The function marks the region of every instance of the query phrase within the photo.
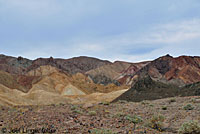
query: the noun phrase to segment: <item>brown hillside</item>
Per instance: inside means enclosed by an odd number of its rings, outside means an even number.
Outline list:
[[[200,57],[182,56],[174,58],[171,56],[167,55],[159,58],[153,61],[146,66],[144,67],[134,75],[133,74],[132,78],[141,78],[148,75],[153,79],[161,82],[170,84],[171,83],[180,86],[184,86],[184,85],[193,83],[198,82],[200,81]]]
[[[130,83],[129,79],[131,78],[129,77],[133,75],[143,67],[149,63],[150,62],[133,63],[125,62],[121,61],[117,61],[112,64],[102,66],[98,68],[91,70],[85,73],[90,76],[95,83],[98,83],[106,85],[110,83],[113,83],[117,85],[129,85]]]
[[[69,59],[55,59],[51,57],[49,58],[39,58],[35,60],[31,60],[21,57],[16,58],[14,57],[2,55],[0,55],[0,70],[13,74],[21,75],[26,73],[41,66],[49,65],[57,68],[67,72],[70,74],[74,74],[78,72],[84,73],[88,71],[104,65],[108,64],[112,63],[111,62],[94,58],[82,56],[80,57],[76,57]]]

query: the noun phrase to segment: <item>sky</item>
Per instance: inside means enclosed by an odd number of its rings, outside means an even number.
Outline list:
[[[200,0],[0,0],[0,53],[3,54],[13,56],[21,56],[32,59],[43,57],[68,58],[80,56],[86,56],[95,57],[112,61],[119,60],[134,62],[136,62],[154,59],[167,54],[174,56],[187,55],[196,56],[200,56]]]

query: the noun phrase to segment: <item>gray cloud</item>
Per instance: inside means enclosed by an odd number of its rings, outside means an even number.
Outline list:
[[[62,0],[57,1],[55,0],[0,0],[0,43],[1,45],[0,52],[11,55],[21,55],[33,59],[40,56],[43,57],[50,57],[50,56],[67,58],[75,56],[85,55],[112,60],[126,60],[134,62],[137,61],[153,59],[164,54],[169,53],[176,56],[184,54],[197,55],[200,48],[198,44],[200,36],[200,15],[198,14],[200,11],[200,2],[193,0],[189,2],[187,0],[179,1],[170,0],[168,1],[161,1],[157,0],[147,1],[143,0],[139,1],[133,0],[114,0],[108,1],[104,0],[100,1],[86,0],[68,0],[70,1]]]

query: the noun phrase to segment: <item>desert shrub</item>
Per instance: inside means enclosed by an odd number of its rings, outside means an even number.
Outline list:
[[[145,100],[144,100],[140,103],[143,105],[149,104],[150,103]]]
[[[79,108],[78,107],[74,105],[72,107],[71,105],[71,110],[75,110]]]
[[[96,129],[96,128],[90,131],[92,132],[90,133],[95,134],[115,134],[111,131],[113,130],[103,129]]]
[[[177,99],[174,98],[170,99],[169,103],[170,102],[176,102],[176,100]]]
[[[154,105],[152,104],[148,105],[151,107],[154,107]]]
[[[166,118],[162,115],[154,115],[149,121],[148,126],[154,129],[161,131],[163,130],[163,123],[165,119]]]
[[[62,103],[59,103],[60,106],[64,106],[65,104],[61,102]]]
[[[181,127],[178,132],[180,134],[200,134],[200,124],[196,121],[191,121],[183,123]]]
[[[193,110],[195,108],[191,105],[193,104],[188,104],[182,108],[185,110]]]
[[[129,121],[129,122],[134,124],[134,126],[133,130],[135,130],[136,124],[138,124],[144,121],[142,119],[141,117],[136,115],[132,116],[131,115],[127,115],[123,118],[125,119]]]
[[[122,112],[120,112],[116,113],[113,117],[118,118],[125,116],[126,115]]]
[[[167,110],[167,106],[163,106],[162,109],[163,110]]]
[[[52,107],[55,107],[57,105],[55,104],[51,104]]]
[[[83,113],[79,110],[73,110],[73,113],[81,114]]]
[[[90,111],[87,113],[91,116],[93,116],[97,115],[96,111]]]
[[[196,103],[196,99],[194,98],[192,98],[191,101],[192,103]]]

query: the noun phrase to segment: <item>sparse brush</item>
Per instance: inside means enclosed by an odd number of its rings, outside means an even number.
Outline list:
[[[170,99],[169,103],[170,102],[176,102],[176,100],[177,99],[174,98]]]
[[[163,106],[162,109],[163,110],[167,110],[167,106]]]
[[[55,104],[51,104],[51,106],[55,107],[57,105]]]
[[[154,105],[152,104],[148,105],[151,107],[154,107]]]
[[[73,110],[73,113],[81,114],[83,113],[79,110]]]
[[[91,116],[93,116],[97,115],[96,111],[90,111],[87,113]]]
[[[191,105],[193,104],[188,104],[182,108],[185,110],[193,110],[195,108]]]
[[[181,127],[178,132],[180,134],[200,134],[200,124],[196,121],[191,121],[183,123]]]
[[[62,106],[66,105],[65,104],[61,102],[59,105]]]
[[[124,116],[126,115],[122,112],[117,112],[119,113],[116,113],[113,117],[119,118]]]
[[[196,103],[196,99],[194,98],[192,98],[191,101],[192,103]]]
[[[129,121],[129,122],[134,124],[134,126],[133,130],[135,130],[136,126],[136,124],[138,124],[142,122],[143,122],[143,120],[140,116],[134,115],[135,116],[128,115],[123,118]]]
[[[111,131],[113,130],[103,129],[96,129],[96,128],[90,131],[92,132],[90,133],[95,134],[115,134]]]
[[[141,102],[142,105],[145,105],[150,103],[148,102],[144,100],[144,101]]]
[[[78,107],[76,105],[72,105],[74,106],[71,106],[71,110],[76,110]]]
[[[154,115],[149,121],[148,126],[159,131],[162,131],[163,129],[163,123],[165,119],[166,118],[162,115]]]

